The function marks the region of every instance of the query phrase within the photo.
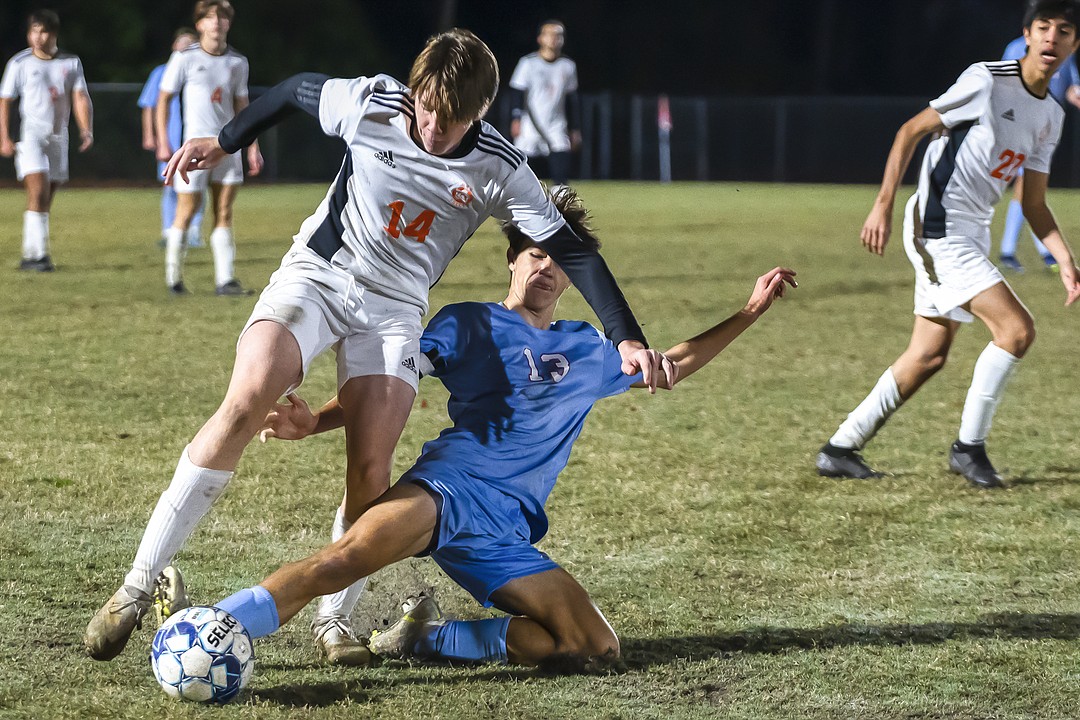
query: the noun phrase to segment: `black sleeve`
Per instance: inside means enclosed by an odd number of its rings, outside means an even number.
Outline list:
[[[265,130],[277,124],[297,110],[302,110],[318,119],[321,89],[330,76],[317,73],[302,73],[293,76],[269,89],[234,117],[220,132],[218,138],[219,144],[225,152],[231,154],[249,145]]]
[[[525,91],[511,87],[508,91],[510,104],[511,119],[520,119],[523,113],[525,97]]]
[[[595,250],[588,248],[568,226],[564,226],[540,244],[564,271],[592,308],[601,322],[608,337],[616,346],[624,340],[637,340],[648,346],[644,335],[621,291],[601,255]]]
[[[568,130],[572,132],[580,130],[581,126],[581,105],[578,91],[572,91],[566,95],[566,110]]]

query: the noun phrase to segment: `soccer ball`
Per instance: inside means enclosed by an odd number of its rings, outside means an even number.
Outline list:
[[[234,698],[250,679],[255,664],[252,641],[246,629],[230,614],[217,608],[196,606],[185,609],[171,616],[158,630],[154,638],[151,651],[151,663],[155,677],[166,693],[172,697],[189,701],[224,704]]]

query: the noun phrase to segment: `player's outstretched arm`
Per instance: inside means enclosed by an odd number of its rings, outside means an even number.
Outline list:
[[[1065,240],[1051,211],[1046,202],[1046,192],[1049,174],[1030,170],[1024,174],[1024,191],[1022,199],[1023,212],[1033,231],[1051,253],[1058,265],[1061,279],[1067,293],[1065,305],[1070,305],[1080,298],[1080,271],[1077,267],[1075,258]]]
[[[312,413],[307,402],[294,393],[286,397],[287,403],[278,403],[268,414],[259,435],[260,441],[265,443],[270,437],[285,440],[299,440],[311,435],[339,428],[344,425],[344,416],[336,396],[326,403],[316,415]]]
[[[261,96],[239,111],[236,115],[220,132],[217,139],[228,155],[251,145],[262,132],[272,127],[300,109],[318,119],[322,88],[329,76],[317,73],[302,73],[293,76],[269,89]]]
[[[787,286],[796,287],[795,271],[787,268],[777,267],[758,278],[750,298],[741,310],[717,325],[695,337],[675,345],[663,355],[677,364],[676,382],[690,376],[713,359],[769,309],[775,299],[784,296]],[[633,387],[646,387],[643,381]]]
[[[888,156],[881,186],[873,205],[860,233],[862,244],[872,253],[882,255],[890,236],[893,211],[896,194],[919,140],[928,134],[942,131],[944,127],[939,113],[931,107],[928,107],[903,124],[896,135]]]

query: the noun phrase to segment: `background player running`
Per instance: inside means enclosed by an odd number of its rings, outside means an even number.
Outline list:
[[[544,505],[595,401],[645,384],[621,372],[621,359],[613,344],[586,322],[552,320],[557,303],[571,281],[541,246],[508,224],[510,288],[502,303],[462,303],[444,307],[430,322],[421,341],[421,368],[442,380],[450,393],[448,410],[454,425],[426,444],[416,464],[356,522],[342,539],[299,562],[283,566],[260,584],[229,597],[217,605],[235,615],[254,637],[270,634],[317,595],[336,590],[391,563],[418,554],[430,554],[443,570],[485,606],[494,605],[512,615],[472,621],[444,621],[430,597],[418,603],[395,627],[372,638],[371,650],[381,656],[548,665],[559,670],[604,670],[620,664],[619,639],[585,590],[574,578],[535,546],[549,528]],[[759,318],[795,279],[792,271],[778,267],[758,279],[747,306],[723,322],[665,353],[677,366],[676,381],[695,373]],[[300,399],[293,398],[270,415],[268,435],[291,439],[341,426],[342,416],[335,400],[314,417]],[[579,236],[596,243],[586,221],[586,212],[568,187],[556,188],[556,202]]]
[[[962,413],[958,439],[950,448],[949,467],[978,487],[991,488],[1004,485],[986,454],[985,441],[1007,381],[1035,338],[1034,319],[990,260],[990,224],[994,206],[1019,167],[1025,167],[1024,215],[1059,264],[1068,306],[1080,296],[1080,272],[1045,200],[1051,158],[1061,133],[1063,109],[1048,93],[1050,78],[1078,47],[1077,25],[1080,5],[1076,0],[1036,0],[1027,11],[1023,33],[1031,50],[1019,61],[977,63],[968,68],[948,91],[900,128],[889,154],[881,188],[860,237],[869,251],[882,255],[890,235],[893,205],[897,188],[918,141],[927,134],[938,133],[924,154],[918,189],[907,204],[904,217],[904,244],[915,271],[915,322],[909,346],[883,374],[867,398],[853,410],[817,456],[817,471],[824,476],[865,478],[877,476],[858,453],[890,416],[944,365],[959,325],[978,317],[990,330],[993,338],[978,358]]]

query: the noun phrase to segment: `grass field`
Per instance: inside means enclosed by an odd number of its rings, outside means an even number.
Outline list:
[[[0,718],[162,717],[323,718],[1080,718],[1080,422],[1076,356],[1080,309],[1065,310],[1060,281],[1036,269],[1009,280],[1036,314],[1039,339],[1013,380],[991,436],[990,453],[1014,484],[1007,492],[976,492],[948,473],[946,460],[976,356],[989,338],[981,325],[961,332],[950,365],[883,431],[866,456],[892,476],[881,481],[830,481],[813,474],[813,454],[905,345],[911,322],[911,271],[897,239],[883,260],[861,251],[856,236],[874,191],[867,187],[591,184],[580,186],[606,244],[604,251],[654,345],[665,348],[740,308],[758,274],[779,263],[797,268],[801,285],[712,365],[668,395],[629,393],[597,406],[551,499],[552,530],[541,546],[582,581],[620,634],[631,671],[620,676],[551,678],[513,667],[445,668],[391,665],[369,670],[337,669],[317,662],[303,617],[257,645],[257,672],[240,702],[217,710],[174,703],[158,690],[147,663],[152,621],[111,664],[84,658],[80,638],[88,618],[117,586],[183,446],[221,399],[230,373],[235,338],[255,300],[214,297],[209,249],[191,251],[186,282],[196,295],[175,300],[164,293],[155,190],[71,190],[61,193],[52,216],[54,275],[17,273],[22,193],[0,194]],[[343,439],[333,434],[304,441],[251,446],[230,488],[178,558],[197,601],[212,602],[323,544],[343,485]],[[237,203],[238,271],[244,283],[261,288],[323,186],[245,188]],[[484,613],[428,561],[413,561],[376,575],[357,621],[362,628],[380,625],[409,590],[433,585],[448,613],[475,618]],[[474,237],[433,292],[432,307],[464,299],[501,300],[507,275],[497,232],[489,225]],[[446,394],[436,381],[424,384],[396,458],[400,472],[444,423]],[[1080,247],[1080,193],[1054,190],[1051,199],[1067,232]],[[319,359],[301,392],[314,402],[334,393],[333,361]],[[573,292],[559,309],[562,317],[593,317]]]

